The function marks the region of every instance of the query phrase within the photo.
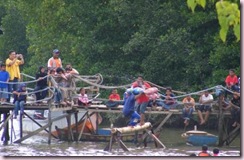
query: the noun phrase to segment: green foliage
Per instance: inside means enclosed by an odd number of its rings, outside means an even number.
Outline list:
[[[233,27],[234,33],[234,34],[236,37],[237,41],[240,41],[240,16],[239,1],[235,1],[233,2],[221,0],[217,2],[216,1],[215,7],[216,5],[217,14],[219,22],[220,28],[219,35],[222,41],[225,42],[226,42],[226,38],[230,27]],[[199,5],[203,8],[205,8],[206,4],[206,0],[187,0],[187,4],[190,9],[194,12],[197,5]],[[215,2],[213,1],[209,2],[211,3]]]

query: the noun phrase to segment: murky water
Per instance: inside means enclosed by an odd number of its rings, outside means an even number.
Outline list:
[[[24,141],[20,144],[10,144],[6,146],[0,145],[0,156],[47,156],[155,156],[153,157],[162,156],[188,156],[192,153],[199,153],[201,149],[201,145],[200,147],[186,145],[185,140],[179,136],[183,133],[183,129],[172,129],[167,128],[162,131],[160,138],[163,143],[167,148],[165,149],[161,149],[155,148],[154,143],[149,143],[147,148],[142,147],[135,147],[134,143],[125,143],[129,150],[129,152],[125,152],[115,144],[113,146],[112,152],[103,151],[108,142],[67,142],[59,141],[53,138],[49,146],[47,142],[48,138],[45,136],[35,136]],[[229,146],[225,146],[220,148],[220,156],[229,156],[240,157],[240,139],[239,137]],[[210,146],[209,148],[210,154],[214,147]]]

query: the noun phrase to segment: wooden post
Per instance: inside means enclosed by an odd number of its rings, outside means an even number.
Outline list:
[[[52,127],[51,116],[51,102],[49,99],[48,104],[49,111],[48,114],[48,121],[49,129],[48,140],[48,144],[51,144],[51,131]]]
[[[76,139],[77,143],[79,141],[78,136],[78,111],[76,110],[74,114],[75,120],[75,124],[76,132],[75,136],[78,137]]]
[[[78,140],[80,140],[83,133],[84,128],[86,124],[88,117],[89,116],[88,111],[84,114],[86,114],[85,120],[84,120],[82,128],[78,137]]]
[[[159,125],[155,130],[155,132],[159,132],[161,128],[171,116],[171,115],[174,113],[170,111],[169,113]]]
[[[9,110],[8,112],[4,112],[3,114],[3,118],[5,123],[4,129],[1,139],[3,140],[3,144],[6,145],[8,144],[9,138],[9,128],[8,130],[9,126],[9,122],[7,121],[9,121],[9,117],[7,116],[11,116],[9,114]]]
[[[20,112],[20,117],[19,124],[20,138],[24,137],[23,136],[23,123],[22,125],[23,121],[22,123],[23,118],[23,114],[24,113]]]
[[[219,98],[219,114],[218,129],[218,135],[219,139],[218,146],[223,146],[224,142],[223,139],[224,135],[223,126],[223,120],[224,120],[223,116],[222,103],[220,99],[220,95],[218,98]]]
[[[73,139],[73,134],[71,126],[71,113],[68,113],[68,116],[66,117],[67,121],[68,129],[68,141],[74,140]]]

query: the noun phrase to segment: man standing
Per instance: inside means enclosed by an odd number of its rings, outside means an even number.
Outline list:
[[[142,92],[138,94],[138,98],[136,100],[136,107],[137,105],[136,109],[140,114],[141,119],[140,121],[140,125],[143,125],[145,122],[145,112],[147,105],[148,107],[149,101],[149,97],[144,93]],[[133,83],[132,84],[132,88],[134,88],[138,87],[143,89],[144,90],[151,87],[146,81],[145,83],[142,76],[138,76],[137,80]]]
[[[6,82],[10,81],[9,80],[9,74],[10,73],[6,72],[6,66],[5,64],[1,64],[0,67],[1,67],[0,72],[0,81],[4,82],[6,83],[2,83],[0,82],[0,99],[1,103],[4,103],[8,97],[8,93],[7,95],[8,89],[8,84]]]
[[[56,71],[57,68],[61,67],[62,69],[62,62],[60,58],[59,59],[60,51],[58,49],[54,49],[52,55],[53,53],[53,57],[51,57],[48,61],[48,65],[47,63],[48,69],[49,71],[53,69]]]
[[[16,52],[14,51],[9,51],[9,57],[6,61],[5,63],[6,65],[6,71],[9,73],[10,77],[9,82],[13,83],[11,84],[9,84],[8,87],[8,92],[12,93],[12,91],[16,91],[18,88],[18,84],[17,84],[19,81],[21,77],[20,75],[20,71],[19,66],[23,64],[24,64],[24,59],[22,54],[16,54]],[[10,101],[11,94],[9,94],[7,101],[7,102],[11,102]]]

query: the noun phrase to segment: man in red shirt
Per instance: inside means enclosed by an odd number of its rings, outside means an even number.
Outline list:
[[[117,89],[113,89],[111,94],[109,96],[109,100],[106,104],[107,107],[116,107],[121,104],[122,104],[122,101],[120,100],[120,96],[117,92]]]
[[[136,101],[136,109],[137,111],[140,115],[141,116],[140,125],[143,125],[145,122],[145,114],[146,106],[147,108],[149,101],[149,97],[148,99],[147,95],[142,92],[141,93],[140,92]],[[138,76],[137,80],[134,82],[133,82],[131,87],[134,88],[138,87],[143,89],[144,90],[151,87],[146,81],[145,83],[142,76]]]
[[[117,92],[117,89],[113,89],[111,95],[110,93],[109,100],[115,101],[113,100],[117,101],[115,100],[120,100],[120,96]]]
[[[227,89],[232,90],[238,92],[239,92],[238,81],[238,79],[236,75],[234,70],[232,69],[229,70],[229,74],[226,78],[225,81]],[[225,93],[225,97],[227,97],[227,94],[231,94],[230,92],[226,91]]]
[[[228,89],[234,89],[232,88],[236,89],[234,88],[238,83],[238,79],[236,75],[235,74],[234,70],[232,69],[229,70],[229,75],[227,76],[225,80],[226,86]]]

